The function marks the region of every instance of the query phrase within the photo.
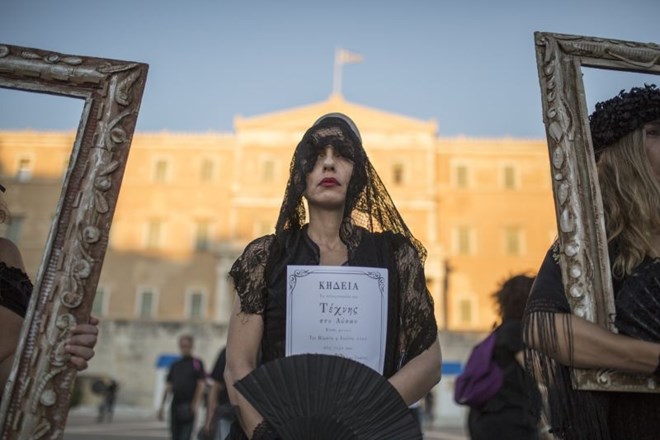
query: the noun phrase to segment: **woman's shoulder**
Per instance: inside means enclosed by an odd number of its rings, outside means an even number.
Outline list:
[[[22,256],[17,246],[11,240],[4,238],[0,238],[0,263],[5,265],[6,267],[19,269],[20,271],[25,272],[25,269],[23,261]]]
[[[233,272],[239,269],[244,270],[250,269],[259,266],[264,266],[268,258],[275,236],[271,234],[259,237],[250,242],[245,248],[234,264],[232,271]]]

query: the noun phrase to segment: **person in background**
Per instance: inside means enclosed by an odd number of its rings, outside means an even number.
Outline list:
[[[190,440],[194,427],[195,417],[204,392],[206,375],[202,361],[192,356],[194,339],[192,335],[181,335],[178,340],[181,358],[171,365],[166,380],[166,386],[158,413],[158,420],[164,420],[164,411],[166,403],[170,395],[172,396],[170,411],[170,428],[172,440]]]
[[[529,394],[536,392],[530,385],[532,380],[524,368],[522,329],[522,319],[529,294],[534,281],[533,277],[521,274],[507,279],[493,295],[501,323],[495,330],[495,342],[492,358],[501,369],[504,377],[501,387],[486,403],[479,407],[471,406],[468,415],[468,429],[472,440],[487,440],[492,438],[495,432],[499,438],[510,440],[534,440],[539,438],[540,407],[531,404],[539,400]]]
[[[231,425],[235,420],[234,412],[230,402],[225,382],[223,377],[226,364],[226,348],[223,348],[218,356],[210,377],[212,381],[211,387],[207,397],[207,413],[205,426],[204,428],[209,436],[215,440],[225,440],[230,431]]]
[[[105,421],[112,422],[116,400],[116,396],[118,391],[119,385],[114,379],[110,379],[103,382],[102,401],[99,407],[99,413],[97,421],[98,423]]]

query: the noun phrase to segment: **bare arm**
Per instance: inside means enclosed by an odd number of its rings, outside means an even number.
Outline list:
[[[199,379],[198,381],[197,379],[197,384],[196,388],[192,402],[192,406],[193,412],[196,412],[200,403],[202,400],[205,387],[205,381],[201,379]]]
[[[15,351],[18,343],[23,321],[21,317],[12,311],[4,307],[0,306],[0,339],[0,390],[4,390],[7,381],[13,365]]]
[[[170,382],[167,382],[163,395],[160,407],[158,413],[158,419],[163,421],[164,417],[164,409],[168,398],[171,391],[172,386]]]
[[[227,361],[224,376],[230,401],[235,408],[239,421],[245,433],[251,438],[255,427],[264,419],[234,387],[235,383],[253,371],[256,367],[259,348],[263,333],[263,320],[261,315],[241,313],[240,299],[236,296],[229,324],[227,346]]]
[[[660,344],[639,340],[613,333],[595,324],[581,318],[568,314],[555,313],[554,317],[556,332],[555,336],[557,349],[552,352],[544,352],[550,357],[565,365],[581,368],[607,368],[634,373],[651,374],[658,366],[660,351]],[[542,349],[539,336],[540,321],[536,312],[530,316],[531,331],[524,335],[526,344],[533,348],[538,350]],[[572,332],[573,346],[572,360],[568,341],[569,328]]]
[[[220,392],[223,385],[214,379],[207,397],[207,411],[205,425],[205,430],[208,432],[212,427],[214,416],[216,410],[218,398]]]
[[[424,397],[440,380],[441,376],[441,365],[442,359],[440,345],[437,338],[436,341],[426,350],[411,360],[400,370],[389,379],[390,382],[403,398],[407,405],[409,405]]]

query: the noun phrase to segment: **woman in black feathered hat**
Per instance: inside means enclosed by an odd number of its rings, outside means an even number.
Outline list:
[[[558,259],[561,250],[556,243],[546,256],[532,290],[527,307],[524,334],[526,342],[535,349],[527,352],[528,366],[537,379],[548,388],[548,402],[553,434],[559,439],[610,440],[629,439],[642,440],[660,439],[660,394],[573,391],[568,366],[598,369],[608,369],[654,375],[656,384],[660,385],[660,90],[653,84],[621,93],[610,100],[598,104],[589,119],[604,209],[615,298],[616,313],[615,324],[620,334],[615,334],[585,320],[572,315],[564,293]]]
[[[274,234],[261,237],[249,244],[233,266],[230,272],[237,294],[229,328],[225,377],[232,402],[237,408],[243,430],[251,438],[277,438],[261,415],[231,386],[256,368],[259,354],[263,363],[285,356],[286,284],[287,265],[341,265],[388,268],[389,289],[387,335],[384,364],[384,374],[408,405],[421,398],[439,381],[441,358],[431,296],[426,287],[423,265],[426,252],[407,227],[366,155],[358,129],[351,119],[342,114],[334,113],[321,117],[305,134],[296,149],[290,167],[290,175]]]

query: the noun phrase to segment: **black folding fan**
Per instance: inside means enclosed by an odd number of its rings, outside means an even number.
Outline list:
[[[235,384],[236,388],[274,428],[283,440],[403,440],[422,439],[420,428],[400,395],[385,378],[367,366],[349,359],[333,356],[314,354],[304,354],[274,360],[260,367]]]

